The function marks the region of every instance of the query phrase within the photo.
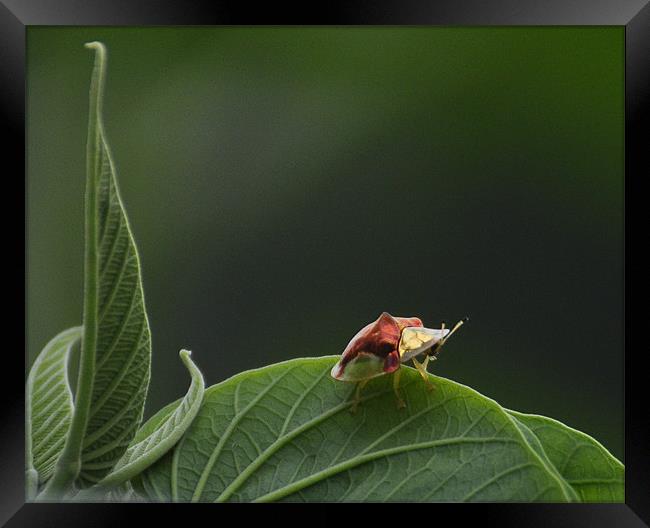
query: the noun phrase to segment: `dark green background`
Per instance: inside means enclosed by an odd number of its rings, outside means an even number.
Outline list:
[[[109,49],[105,125],[115,158],[122,192],[141,256],[146,300],[153,336],[153,368],[147,415],[184,393],[189,380],[177,356],[181,346],[192,350],[210,385],[241,371],[294,357],[339,354],[356,331],[384,310],[399,316],[419,316],[430,325],[470,315],[472,320],[448,345],[433,371],[472,387],[512,409],[548,415],[594,436],[623,459],[623,278],[624,46],[623,28],[28,28],[27,335],[30,362],[53,334],[80,322],[82,306],[83,197],[88,88],[93,56],[82,43],[101,39]]]

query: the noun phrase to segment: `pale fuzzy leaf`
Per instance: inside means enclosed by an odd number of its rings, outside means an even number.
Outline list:
[[[338,357],[293,360],[238,375],[206,390],[200,412],[176,448],[134,480],[135,491],[152,501],[463,501],[527,501],[564,502],[578,499],[533,434],[495,402],[451,380],[430,376],[437,389],[428,392],[416,370],[402,366],[401,390],[408,407],[397,410],[391,375],[372,380],[364,389],[358,414],[349,413],[354,386],[333,380],[328,374]]]
[[[72,348],[80,339],[82,332],[81,327],[74,327],[60,333],[48,342],[35,361],[28,377],[26,389],[26,446],[27,468],[36,470],[38,477],[38,484],[41,485],[51,477],[56,462],[63,449],[73,410],[73,400],[68,377],[68,363]]]
[[[90,411],[83,441],[80,483],[85,486],[100,481],[113,467],[125,452],[141,422],[150,375],[151,343],[149,326],[145,309],[138,255],[117,185],[115,170],[103,129],[101,112],[102,80],[95,79],[99,87],[99,104],[90,111],[96,111],[98,137],[96,157],[98,161],[95,182],[97,189],[97,285],[97,336]],[[102,74],[101,64],[94,72],[94,77]],[[102,60],[103,55],[99,54],[96,60]]]

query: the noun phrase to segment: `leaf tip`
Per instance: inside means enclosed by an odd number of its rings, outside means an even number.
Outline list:
[[[105,51],[105,48],[106,49],[104,44],[98,41],[91,41],[93,42],[88,42],[83,45],[88,49],[91,49]]]
[[[93,42],[88,42],[84,44],[85,48],[95,51],[96,60],[104,61],[107,53],[106,50],[106,46],[102,42],[96,41],[91,41]]]

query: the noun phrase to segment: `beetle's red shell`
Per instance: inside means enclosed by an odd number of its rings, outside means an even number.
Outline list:
[[[402,330],[407,327],[423,327],[422,321],[416,317],[407,318],[401,317],[394,317],[384,311],[376,321],[367,325],[356,334],[344,350],[339,363],[339,369],[336,378],[342,377],[346,364],[362,353],[375,356],[384,360],[383,372],[388,373],[395,371],[400,366],[400,359],[398,348]]]

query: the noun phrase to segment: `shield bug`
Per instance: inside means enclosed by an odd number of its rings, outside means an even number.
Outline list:
[[[344,350],[340,359],[331,370],[332,377],[340,381],[358,383],[351,412],[356,412],[360,398],[360,391],[370,379],[393,372],[393,386],[397,399],[398,407],[403,408],[405,404],[399,393],[400,364],[412,360],[430,391],[434,388],[427,375],[427,367],[430,360],[435,360],[445,342],[468,318],[461,320],[451,329],[446,328],[444,323],[437,329],[425,328],[418,317],[394,317],[384,311],[378,319],[362,328],[352,339]],[[422,364],[415,357],[426,354]]]

